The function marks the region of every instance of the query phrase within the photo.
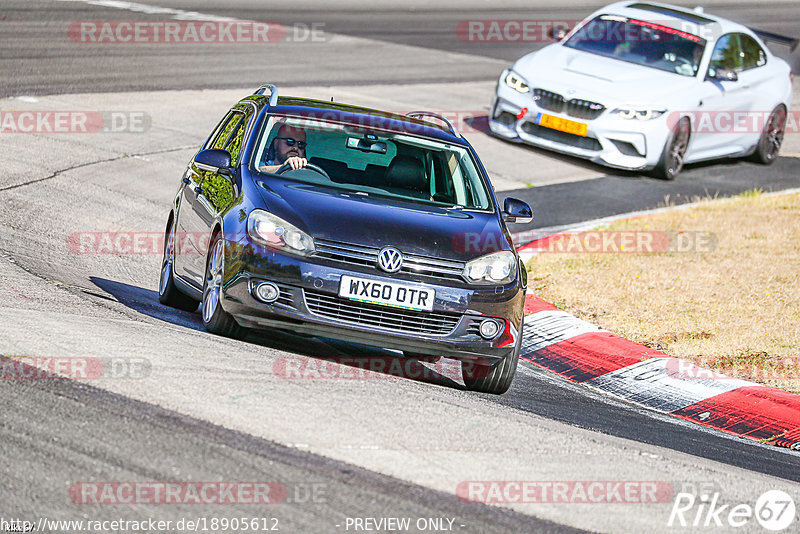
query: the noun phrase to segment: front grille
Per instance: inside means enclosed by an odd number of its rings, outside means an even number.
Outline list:
[[[567,114],[574,117],[590,120],[597,118],[605,110],[605,106],[597,103],[579,99],[572,99],[567,102]]]
[[[557,93],[556,93],[542,89],[536,88],[533,92],[538,107],[555,112],[562,112],[564,108],[565,100],[563,96]]]
[[[606,108],[602,104],[580,99],[575,99],[567,100],[560,94],[542,89],[536,88],[533,92],[538,107],[547,110],[561,113],[565,113],[571,116],[587,120],[592,120],[601,115]]]
[[[377,260],[380,249],[375,247],[369,247],[328,240],[315,239],[315,256],[338,262],[371,267],[377,269]],[[465,263],[457,261],[403,253],[403,264],[400,272],[463,281],[462,275]]]
[[[278,284],[279,289],[280,291],[279,296],[275,302],[275,303],[291,308],[295,308],[293,297],[294,289],[284,285]]]
[[[585,137],[560,131],[553,129],[540,126],[532,122],[525,122],[522,126],[522,130],[531,135],[559,143],[568,145],[588,150],[599,151],[602,147],[597,139],[590,137]]]
[[[365,303],[341,298],[337,296],[308,289],[304,290],[306,304],[310,312],[321,317],[338,320],[354,325],[378,328],[400,332],[433,335],[446,335],[451,333],[456,327],[460,319],[459,315],[436,312],[429,312],[417,311]]]

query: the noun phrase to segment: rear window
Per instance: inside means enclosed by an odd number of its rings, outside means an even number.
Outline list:
[[[382,131],[318,120],[295,117],[271,117],[264,124],[250,167],[252,171],[268,174],[266,167],[282,163],[276,155],[276,137],[284,137],[280,132],[303,130],[306,139],[305,156],[310,162],[324,170],[328,176],[307,169],[285,172],[280,176],[285,179],[335,188],[371,196],[391,198],[458,209],[488,210],[493,208],[489,191],[469,150],[440,141],[402,133]]]

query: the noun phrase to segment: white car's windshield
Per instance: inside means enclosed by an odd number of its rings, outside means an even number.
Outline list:
[[[266,173],[266,166],[278,164],[274,152],[274,140],[284,126],[304,131],[307,142],[303,143],[308,162],[324,170],[325,175],[309,170],[285,172],[282,176],[286,179],[341,189],[372,196],[395,198],[418,203],[426,203],[456,208],[484,210],[491,209],[492,205],[489,194],[474,160],[467,149],[440,141],[401,133],[356,127],[325,121],[294,117],[272,117],[265,123],[251,169]]]
[[[620,60],[686,76],[696,76],[706,43],[705,40],[695,35],[658,24],[614,15],[600,15],[586,24],[570,37],[564,46]]]

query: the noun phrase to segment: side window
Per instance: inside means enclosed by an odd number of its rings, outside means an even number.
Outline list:
[[[238,165],[241,151],[244,141],[247,125],[253,111],[249,108],[244,111],[234,110],[223,120],[209,148],[217,148],[227,150],[231,155],[232,166]],[[217,212],[225,211],[233,202],[235,193],[233,185],[227,177],[212,173],[204,172],[202,187],[204,195]]]
[[[237,125],[229,136],[223,148],[231,154],[232,167],[238,165],[240,152],[242,147],[246,128],[247,126],[247,120],[246,116],[242,116]]]
[[[726,34],[718,40],[713,51],[709,67],[709,74],[714,75],[717,68],[723,68],[739,72],[742,70],[742,60],[739,42],[738,34]]]
[[[765,52],[755,39],[748,35],[744,34],[740,34],[740,41],[743,59],[743,70],[746,70],[763,66],[767,61]]]
[[[238,111],[233,111],[223,128],[219,132],[211,147],[212,148],[223,149],[228,145],[228,141],[232,139],[234,135],[241,127],[244,120],[244,114]]]
[[[207,149],[212,148],[220,148],[218,145],[220,139],[225,137],[226,132],[229,133],[232,126],[231,122],[235,120],[240,113],[235,111],[229,111],[218,125],[213,134],[209,139],[203,148]]]

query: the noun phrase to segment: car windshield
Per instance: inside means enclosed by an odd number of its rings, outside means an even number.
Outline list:
[[[493,208],[488,189],[469,150],[441,141],[412,135],[299,117],[270,117],[261,132],[250,166],[251,170],[262,173],[271,171],[267,167],[281,164],[280,156],[276,154],[276,137],[284,137],[283,132],[303,132],[306,138],[305,155],[309,162],[325,171],[325,175],[310,169],[289,170],[282,173],[281,177],[289,180],[340,189],[363,195],[389,198],[459,209],[487,210]]]
[[[600,15],[583,26],[568,39],[564,46],[587,52],[686,76],[696,76],[706,43],[705,40],[695,35],[668,27],[653,23],[620,16]]]

